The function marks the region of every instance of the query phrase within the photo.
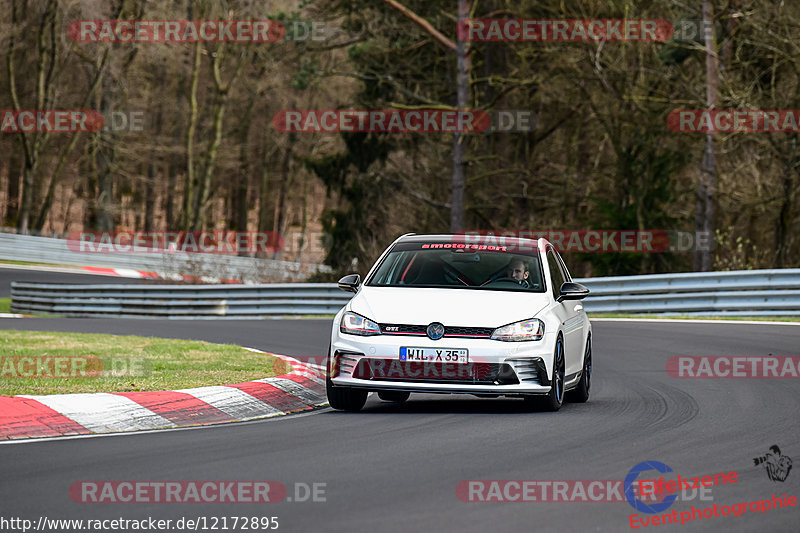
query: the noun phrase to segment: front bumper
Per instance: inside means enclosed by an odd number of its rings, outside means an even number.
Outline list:
[[[435,393],[462,393],[484,395],[522,396],[549,393],[552,355],[547,335],[540,341],[513,343],[483,339],[449,338],[437,341],[419,337],[387,336],[360,337],[345,334],[335,335],[332,343],[331,378],[333,386],[351,387],[375,391],[388,390]],[[432,348],[469,349],[469,363],[456,363],[410,362],[398,360],[401,346]]]

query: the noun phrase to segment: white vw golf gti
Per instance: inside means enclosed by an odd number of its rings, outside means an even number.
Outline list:
[[[369,391],[376,391],[383,401],[405,402],[411,393],[464,393],[490,397],[505,396],[518,397],[545,410],[558,411],[566,395],[573,401],[584,402],[589,398],[592,365],[591,326],[580,301],[590,292],[583,285],[573,282],[560,256],[547,240],[503,239],[501,244],[471,240],[462,235],[402,235],[384,252],[362,282],[356,273],[340,279],[339,288],[356,294],[334,318],[327,364],[327,395],[331,408],[356,412],[363,407]]]

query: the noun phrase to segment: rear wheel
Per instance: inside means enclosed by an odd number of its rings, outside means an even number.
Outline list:
[[[359,389],[355,389],[348,387],[334,387],[331,378],[331,371],[332,359],[330,353],[330,347],[329,345],[327,361],[326,386],[326,391],[329,405],[334,409],[355,412],[360,410],[364,405],[367,399],[368,391]]]
[[[568,400],[572,402],[582,403],[588,401],[591,383],[592,363],[592,358],[591,337],[589,336],[587,340],[583,366],[581,378],[576,389],[570,392]]]
[[[564,396],[564,375],[565,367],[563,343],[563,339],[559,336],[556,342],[553,364],[553,375],[551,381],[551,390],[547,395],[527,397],[525,400],[529,405],[534,406],[542,410],[554,412],[559,410],[563,402]]]
[[[379,391],[378,394],[379,398],[384,401],[398,403],[402,403],[408,400],[410,396],[410,392],[400,391]]]

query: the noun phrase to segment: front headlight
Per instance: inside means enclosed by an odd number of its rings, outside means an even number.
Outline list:
[[[491,339],[495,340],[511,342],[530,341],[534,341],[541,340],[544,334],[544,322],[538,319],[529,319],[497,328],[491,335]]]
[[[354,335],[365,336],[380,335],[381,333],[380,328],[377,323],[353,312],[347,312],[341,317],[340,328],[340,332]]]

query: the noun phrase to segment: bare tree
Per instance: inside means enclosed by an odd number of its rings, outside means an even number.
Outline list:
[[[718,179],[715,140],[713,133],[706,133],[705,142],[697,194],[697,203],[695,229],[708,235],[714,235],[714,215],[715,199]],[[714,30],[713,8],[710,1],[705,0],[702,7],[706,63],[706,102],[708,110],[716,110],[718,105],[719,85],[719,61]],[[694,271],[710,271],[712,267],[712,251],[707,247],[696,247],[694,259]]]
[[[397,10],[414,22],[431,35],[440,43],[449,49],[454,51],[456,55],[456,72],[457,108],[462,111],[470,106],[470,78],[471,70],[470,49],[468,41],[460,38],[454,43],[435,29],[429,23],[395,0],[383,0],[389,5]],[[463,231],[465,222],[466,156],[467,149],[466,137],[462,132],[455,132],[453,140],[453,161],[450,210],[450,232]],[[473,0],[458,0],[458,28],[465,28],[466,21],[469,17],[473,4]]]

